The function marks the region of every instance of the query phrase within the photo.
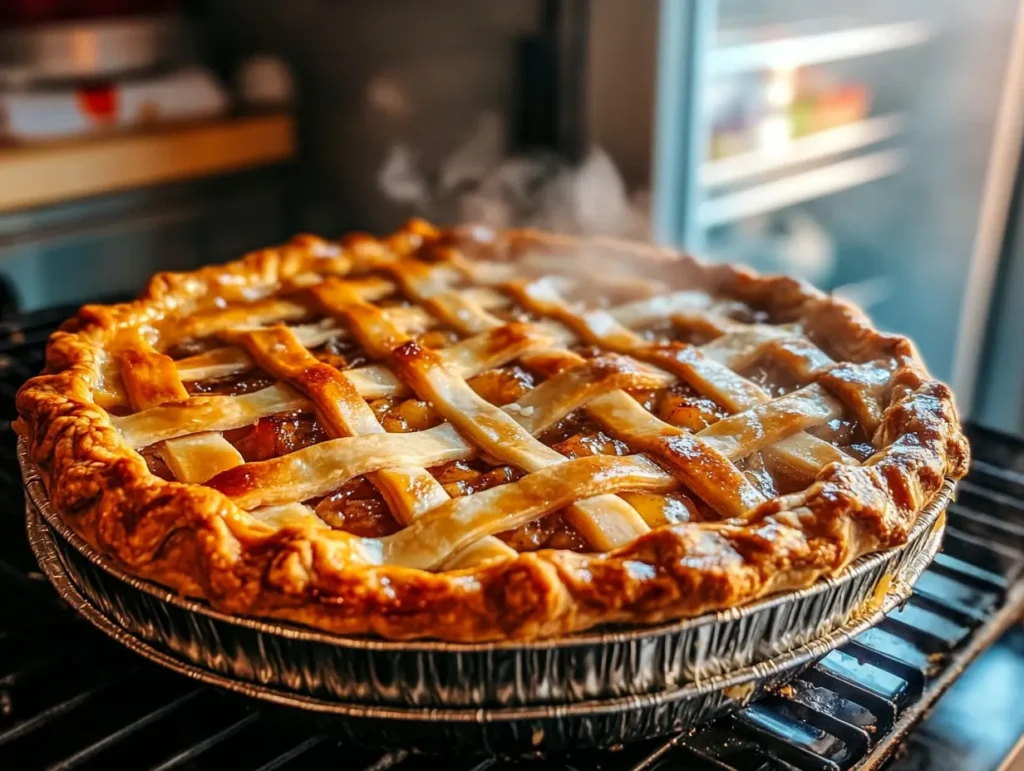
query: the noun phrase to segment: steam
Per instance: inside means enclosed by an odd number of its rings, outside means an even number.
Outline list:
[[[582,162],[575,166],[553,154],[537,153],[509,157],[505,155],[506,140],[501,119],[491,112],[480,115],[466,139],[431,169],[428,160],[420,157],[406,142],[393,145],[378,173],[378,184],[387,199],[410,208],[414,214],[439,222],[474,222],[497,228],[534,227],[574,235],[602,235],[641,240],[649,240],[649,200],[644,192],[631,196],[612,159],[599,147],[593,148]]]

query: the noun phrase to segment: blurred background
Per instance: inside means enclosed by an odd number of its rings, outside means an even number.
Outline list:
[[[283,0],[0,0],[0,418],[14,417],[13,390],[43,366],[43,341],[82,302],[129,297],[155,272],[224,261],[306,230],[332,237],[353,229],[384,233],[416,214],[443,224],[468,221],[655,240],[711,259],[745,262],[763,271],[792,273],[862,305],[881,327],[913,336],[933,373],[951,382],[971,427],[976,463],[950,516],[945,555],[904,618],[875,633],[876,657],[846,656],[839,691],[892,717],[927,708],[934,696],[919,699],[927,676],[946,689],[971,657],[991,645],[938,704],[892,769],[997,769],[1024,762],[1018,694],[1024,670],[1024,627],[1018,625],[993,645],[996,601],[1024,572],[1021,490],[1024,476],[1024,204],[1020,188],[1024,92],[1024,0]],[[738,768],[850,768],[853,755],[832,763],[816,730],[763,709],[749,714],[757,751],[736,743],[736,727],[724,729],[724,752]],[[131,731],[88,737],[78,710],[33,735],[32,703],[47,704],[45,686],[10,713],[10,679],[0,678],[0,747],[23,733],[70,769]],[[187,746],[160,768],[223,768],[213,748],[255,759],[264,744],[241,732],[237,742],[189,739],[221,724],[200,713],[178,733],[155,722],[152,749]],[[13,470],[14,442],[10,431],[0,433],[1,470]],[[936,667],[951,650],[961,650],[947,671]],[[5,482],[12,499],[21,496],[19,478]],[[761,765],[762,751],[791,760]],[[23,583],[3,593],[20,601]],[[261,741],[281,738],[258,725]]]
[[[468,220],[655,239],[705,256],[795,274],[862,304],[882,327],[912,335],[935,374],[953,382],[963,410],[983,425],[1024,434],[1024,335],[1024,244],[1020,244],[1018,187],[1024,92],[1020,3],[1015,0],[609,0],[378,0],[371,2],[324,0],[6,0],[0,7],[0,264],[6,315],[135,292],[153,271],[221,261],[305,229],[332,236],[353,228],[384,233],[414,213],[444,223]]]

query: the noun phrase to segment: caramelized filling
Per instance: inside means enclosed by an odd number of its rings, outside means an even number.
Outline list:
[[[224,432],[222,436],[238,450],[245,462],[256,462],[286,455],[329,438],[312,415],[295,412],[261,418],[256,424]],[[176,478],[159,454],[162,443],[144,448],[141,452],[152,474],[172,482]]]
[[[487,371],[466,381],[480,397],[497,406],[504,406],[519,399],[534,387],[535,383],[533,376],[518,365],[513,365]]]
[[[454,498],[470,495],[504,484],[516,481],[523,476],[522,472],[510,466],[503,465],[494,467],[479,459],[454,461],[429,469],[434,478],[441,484],[449,495]]]
[[[719,406],[715,401],[700,396],[689,386],[680,381],[667,388],[661,389],[635,391],[630,394],[638,403],[661,420],[674,426],[694,432],[698,432],[729,415],[728,411]]]
[[[775,491],[774,495],[786,495],[798,492],[806,489],[810,481],[807,476],[795,472],[785,464],[773,464],[770,470],[771,489]],[[751,478],[751,471],[745,471],[748,480],[764,493],[765,488],[756,477]],[[746,468],[742,465],[737,464],[742,469]]]
[[[585,540],[573,526],[565,518],[561,512],[555,512],[516,529],[501,533],[497,536],[519,552],[535,551],[543,548],[572,550],[579,552],[589,551],[589,547]]]
[[[386,431],[390,433],[406,433],[426,430],[440,424],[443,420],[440,414],[428,403],[424,401],[402,397],[384,397],[368,403]]]
[[[430,472],[453,498],[470,495],[520,479],[524,475],[520,470],[505,465],[492,467],[480,458],[464,461],[456,461],[432,468]],[[549,548],[585,551],[589,548],[585,540],[564,517],[562,512],[555,512],[514,530],[499,533],[498,537],[520,552]]]
[[[668,388],[658,391],[654,401],[654,409],[648,408],[658,417],[667,423],[696,433],[728,416],[728,412],[712,400],[699,396],[688,385],[677,383]]]
[[[337,491],[313,503],[316,514],[333,528],[354,534],[361,537],[382,537],[398,531],[402,527],[393,516],[378,490],[366,478],[362,477],[351,480]]]
[[[708,518],[702,515],[700,506],[697,501],[679,490],[662,495],[643,493],[623,493],[622,497],[634,507],[647,522],[656,522],[663,519],[666,524],[676,524],[686,522],[703,521]]]
[[[244,373],[217,378],[183,383],[190,396],[205,395],[241,395],[264,389],[278,382],[264,370],[255,369]]]
[[[630,454],[629,447],[623,442],[608,436],[599,430],[594,433],[576,433],[562,441],[552,445],[555,450],[571,459],[596,455],[612,455],[621,456]]]
[[[456,498],[475,494],[491,488],[517,481],[524,473],[510,466],[491,466],[480,458],[450,462],[428,470],[452,498]],[[582,551],[588,548],[584,539],[564,518],[561,512],[555,512],[514,530],[497,534],[500,538],[518,551],[532,551],[544,548],[562,548]]]
[[[339,336],[316,348],[311,349],[311,353],[320,361],[328,364],[339,370],[344,370],[369,364],[369,360],[358,341],[349,336]]]
[[[582,408],[570,413],[560,421],[542,433],[539,438],[543,443],[556,449],[565,442],[566,447],[574,447],[578,449],[606,447],[609,452],[595,452],[583,453],[579,456],[598,454],[623,455],[630,452],[624,443],[606,436]],[[615,444],[611,445],[606,444],[606,440]]]
[[[286,455],[328,439],[327,435],[311,414],[291,413],[262,418],[254,425],[230,431],[224,433],[225,438],[238,450],[246,462],[256,462]]]

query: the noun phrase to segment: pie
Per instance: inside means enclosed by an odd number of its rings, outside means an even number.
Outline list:
[[[442,229],[415,220],[385,239],[355,234],[335,243],[306,235],[223,266],[156,275],[138,301],[84,308],[50,339],[45,372],[19,390],[17,424],[56,510],[88,543],[132,572],[231,613],[283,619],[336,633],[472,641],[553,637],[605,624],[645,624],[728,608],[835,574],[863,554],[903,544],[921,509],[944,483],[967,472],[968,448],[947,386],[930,378],[910,340],[874,330],[860,310],[797,281],[699,261],[651,246],[474,227]]]

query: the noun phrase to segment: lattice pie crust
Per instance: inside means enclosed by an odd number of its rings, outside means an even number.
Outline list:
[[[876,332],[858,310],[792,279],[763,277],[732,266],[713,266],[654,248],[602,240],[582,241],[525,231],[496,233],[478,228],[439,230],[416,220],[385,240],[358,234],[334,244],[308,235],[221,267],[156,276],[140,299],[121,306],[87,306],[50,339],[45,372],[18,393],[19,423],[57,510],[88,542],[137,573],[234,613],[277,617],[340,633],[467,641],[555,636],[606,623],[647,623],[730,607],[766,594],[798,588],[841,570],[859,555],[903,543],[919,511],[944,481],[965,474],[968,451],[947,386],[930,379],[908,339]]]

